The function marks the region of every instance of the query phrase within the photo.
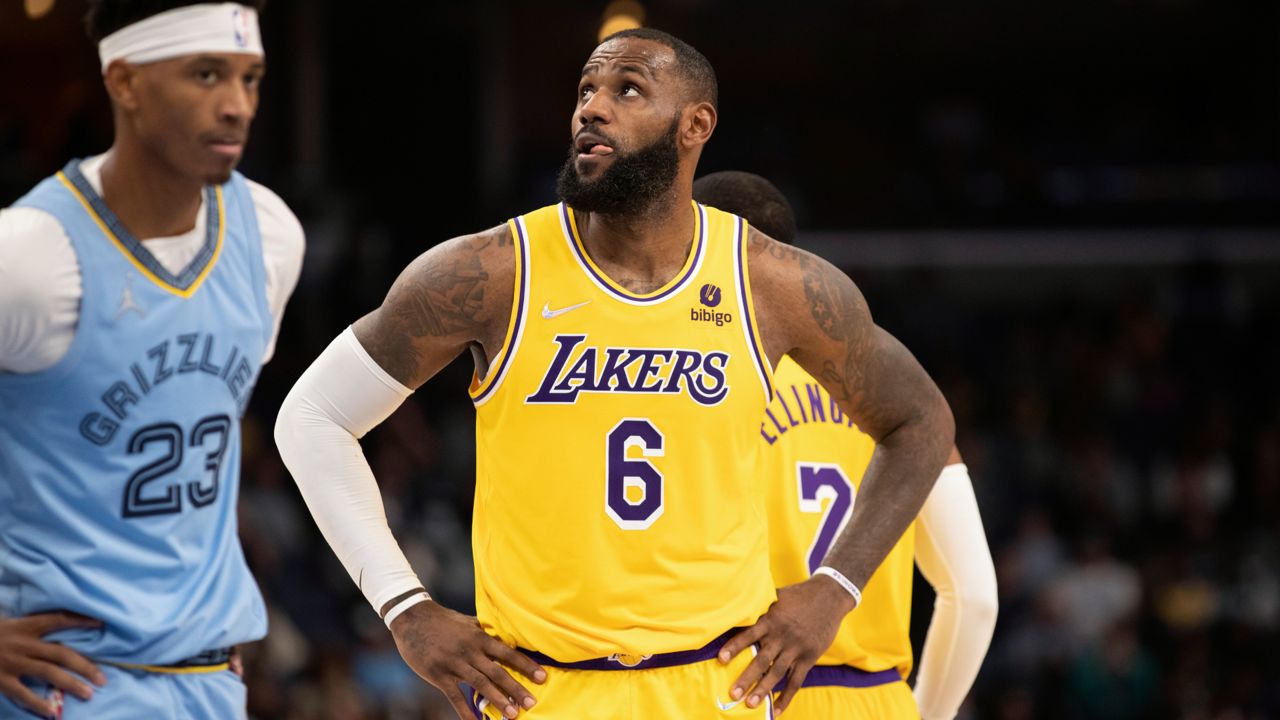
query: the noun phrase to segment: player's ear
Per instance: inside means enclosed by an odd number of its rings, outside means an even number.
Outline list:
[[[104,84],[109,96],[114,104],[125,110],[131,111],[137,109],[137,69],[123,61],[115,61],[110,64],[104,74]]]
[[[683,130],[681,140],[683,144],[689,147],[697,147],[705,144],[710,138],[715,128],[718,118],[715,108],[709,102],[699,102],[686,107],[682,121]]]

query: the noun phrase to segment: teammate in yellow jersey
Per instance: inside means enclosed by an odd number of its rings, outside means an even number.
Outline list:
[[[794,720],[829,720],[855,718],[953,719],[974,681],[994,631],[997,607],[995,573],[971,482],[955,449],[918,517],[867,583],[859,609],[846,618],[834,642],[807,677],[787,715]],[[817,567],[857,501],[857,489],[874,450],[874,441],[860,430],[813,377],[785,356],[773,376],[777,392],[761,423],[758,441],[767,448],[761,457],[770,527],[771,564],[776,584],[783,585],[806,580]],[[776,240],[790,244],[797,233],[791,204],[769,180],[749,172],[723,171],[700,177],[693,186],[695,200],[739,215]],[[938,595],[913,696],[905,681],[913,664],[909,630],[914,557]]]
[[[280,410],[276,441],[322,532],[374,608],[380,611],[408,665],[447,695],[459,716],[562,719],[767,718],[785,708],[856,602],[859,589],[917,514],[953,446],[953,421],[941,393],[902,345],[874,325],[861,295],[846,275],[808,253],[775,242],[734,216],[692,202],[696,164],[717,123],[717,87],[711,64],[691,46],[665,33],[641,28],[613,34],[594,49],[583,68],[571,122],[572,146],[557,187],[563,203],[525,214],[499,227],[442,243],[412,262],[379,307],[338,337],[301,377]],[[378,488],[356,440],[388,416],[408,394],[464,350],[477,366],[471,393],[477,409],[477,477],[473,531],[478,619],[432,603],[387,528]],[[831,545],[826,573],[775,592],[768,564],[765,511],[757,484],[758,418],[773,392],[772,367],[785,353],[820,374],[838,405],[879,442],[846,531]]]

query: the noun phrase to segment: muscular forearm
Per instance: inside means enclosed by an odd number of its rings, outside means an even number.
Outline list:
[[[410,392],[380,369],[365,353],[349,329],[339,336],[299,379],[281,407],[274,434],[282,458],[292,474],[321,532],[376,611],[390,600],[421,585],[390,532],[376,482],[357,440],[392,413]]]
[[[954,438],[954,427],[949,408],[935,388],[928,395],[922,411],[881,438],[860,486],[853,513],[848,524],[829,551],[824,564],[837,570],[861,589],[919,512],[949,454]]]
[[[861,483],[851,519],[826,556],[824,564],[861,588],[916,516],[954,445],[954,421],[944,396],[903,343],[874,324],[862,296],[848,278],[829,265],[815,260],[805,273],[804,288],[816,329],[797,322],[792,357],[818,380],[864,432],[876,439],[877,447]]]
[[[937,599],[921,657],[914,693],[922,716],[925,720],[945,720],[955,717],[981,666],[994,630],[998,604],[995,572],[972,485],[965,464],[950,464],[944,470],[920,513],[916,539],[916,559],[922,573],[935,590]]]

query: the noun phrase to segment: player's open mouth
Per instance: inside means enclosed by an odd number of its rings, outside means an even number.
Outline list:
[[[579,134],[575,140],[575,149],[579,155],[600,156],[604,156],[612,154],[614,150],[613,147],[606,143],[604,139],[597,135],[587,132]]]

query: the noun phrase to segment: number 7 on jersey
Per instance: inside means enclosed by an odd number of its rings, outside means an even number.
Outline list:
[[[807,555],[808,570],[811,574],[819,567],[834,541],[850,518],[856,497],[855,486],[840,466],[836,464],[797,462],[797,473],[799,510],[806,513],[824,513]]]

